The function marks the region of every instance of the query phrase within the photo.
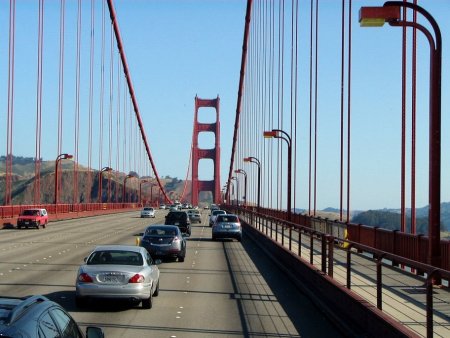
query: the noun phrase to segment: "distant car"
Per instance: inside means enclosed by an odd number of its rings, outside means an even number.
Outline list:
[[[208,210],[209,208],[208,204],[207,206],[206,204],[204,207],[204,210]]]
[[[27,209],[23,210],[17,220],[17,228],[20,229],[23,227],[27,228],[32,227],[39,229],[41,225],[44,229],[48,222],[48,214],[46,209],[36,208],[31,209]]]
[[[160,262],[160,260],[153,261],[149,253],[145,248],[138,246],[116,245],[102,245],[95,248],[85,260],[85,263],[79,267],[76,282],[76,306],[83,307],[87,305],[90,298],[122,299],[122,300],[141,301],[143,308],[150,309],[153,304],[153,296],[158,296],[159,290],[160,273],[157,266]]]
[[[151,225],[147,227],[140,242],[140,246],[145,247],[152,257],[173,257],[177,258],[179,262],[183,262],[185,260],[186,252],[186,241],[181,232],[178,226],[172,225],[161,225]]]
[[[231,214],[221,214],[216,216],[217,218],[212,228],[212,240],[215,240],[219,238],[233,238],[239,241],[243,240],[242,239],[242,230],[240,221],[237,215]]]
[[[98,327],[88,326],[86,329],[86,335],[83,334],[79,326],[67,311],[61,306],[45,297],[40,295],[23,298],[9,298],[4,297],[0,298],[0,337],[50,337],[99,338],[104,337],[104,333],[102,329]]]
[[[162,210],[166,209],[166,205],[164,204],[160,204],[159,207],[159,209],[163,209]]]
[[[143,218],[148,217],[155,218],[155,212],[154,208],[150,207],[144,207],[141,211],[141,216],[139,217]]]
[[[181,232],[186,234],[190,236],[191,234],[191,222],[188,215],[186,211],[169,211],[165,218],[165,225],[175,225],[179,227]]]
[[[200,210],[192,209],[187,211],[189,218],[192,224],[193,223],[200,223],[202,222],[201,215],[199,211]]]
[[[212,212],[214,210],[218,210],[221,208],[216,204],[211,204],[210,208]]]
[[[226,214],[226,211],[224,210],[214,209],[216,210],[211,210],[211,212],[209,222],[209,226],[212,227],[216,219],[217,215],[224,214]]]

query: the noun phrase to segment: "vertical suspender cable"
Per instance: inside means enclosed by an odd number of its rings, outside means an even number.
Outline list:
[[[91,0],[91,10],[90,43],[90,48],[89,83],[89,88],[88,121],[88,174],[87,179],[88,181],[87,186],[89,190],[87,197],[87,203],[91,203],[91,195],[93,183],[92,176],[92,148],[93,144],[92,140],[93,130],[93,91],[94,79],[93,75],[94,59],[94,51],[95,43],[94,45],[95,30],[94,26],[95,20],[95,9],[94,0]]]
[[[349,0],[348,21],[348,73],[347,80],[348,86],[347,95],[347,107],[348,111],[347,116],[347,162],[347,212],[346,222],[350,222],[350,198],[351,158],[351,67],[352,45],[352,22],[351,18],[352,12],[352,0]]]
[[[406,147],[406,61],[407,35],[406,26],[402,26],[402,57],[401,61],[402,69],[401,104],[402,107],[401,112],[401,187],[400,185],[401,193],[401,232],[405,232],[406,228],[406,223],[405,216],[406,218],[405,205],[405,181]],[[407,11],[403,9],[403,21],[407,21]],[[408,0],[404,0],[405,3]]]
[[[295,64],[294,75],[294,108],[294,140],[293,153],[294,161],[293,169],[294,167],[293,174],[294,175],[293,182],[293,190],[294,196],[293,195],[294,204],[293,202],[294,211],[296,208],[296,191],[297,167],[297,117],[298,109],[297,111],[298,105],[298,18],[299,12],[298,14],[299,9],[298,0],[294,0],[296,1],[295,28],[295,59],[294,66]]]
[[[43,62],[42,58],[43,52],[43,33],[44,11],[44,0],[40,0],[39,3],[38,26],[38,47],[37,68],[37,72],[36,115],[36,130],[35,153],[35,168],[34,191],[34,205],[40,204],[40,181],[41,159],[41,132],[42,104],[42,68]]]
[[[7,124],[7,138],[6,161],[6,180],[4,204],[9,206],[11,203],[12,177],[12,166],[13,146],[12,144],[14,106],[14,80],[15,46],[15,0],[10,0],[10,11],[9,34],[9,54],[8,77]]]
[[[317,149],[318,127],[318,56],[319,52],[318,43],[318,32],[319,10],[319,0],[316,0],[315,26],[315,74],[314,87],[315,85],[314,93],[315,91],[314,98],[314,143],[314,183],[313,192],[314,190],[313,214],[316,215],[316,211],[317,191],[316,186],[317,188]]]
[[[415,169],[416,163],[416,105],[417,83],[416,79],[417,63],[417,50],[416,45],[417,35],[417,31],[415,27],[413,27],[413,38],[412,45],[413,43],[412,54],[412,110],[411,133],[411,233],[414,234],[416,233],[416,203],[415,199],[416,189],[415,185],[416,181],[416,173]],[[416,23],[417,21],[417,11],[413,11],[413,22]],[[414,0],[414,4],[417,4],[417,0]]]
[[[310,84],[309,93],[309,149],[308,172],[308,214],[311,215],[312,203],[312,118],[313,92],[312,88],[313,84],[313,69],[312,65],[313,59],[313,19],[314,7],[313,0],[311,0],[310,3],[310,50],[309,57],[310,61],[309,66],[309,86]]]
[[[121,97],[122,95],[121,90],[122,86],[121,79],[121,68],[120,59],[118,56],[117,61],[117,106],[116,129],[116,150],[115,163],[114,167],[116,168],[116,174],[119,167],[120,151],[120,129],[121,125],[120,124],[120,120],[122,105]],[[117,196],[118,189],[118,184],[115,184],[115,195]],[[109,196],[108,202],[111,202],[111,197]],[[123,101],[126,102],[126,97],[124,97]],[[111,187],[109,184],[110,193],[111,195]],[[125,94],[127,92],[124,90]]]
[[[114,97],[113,93],[114,83],[114,48],[113,29],[111,24],[110,31],[110,47],[109,82],[109,103],[108,126],[108,167],[112,168],[112,147],[113,141],[112,137],[113,129],[113,103]],[[108,181],[107,196],[110,196],[111,190],[111,182],[110,175],[108,175]]]
[[[77,21],[77,36],[76,59],[76,86],[75,84],[76,94],[75,119],[74,124],[75,132],[74,149],[75,147],[74,162],[73,197],[73,203],[77,204],[80,200],[78,194],[78,177],[79,147],[80,121],[80,61],[81,39],[81,0],[78,0]]]
[[[340,207],[339,220],[342,221],[343,217],[343,191],[344,159],[344,81],[344,62],[345,52],[344,54],[345,46],[345,9],[345,0],[342,0],[341,17],[341,81],[340,104]]]
[[[105,18],[105,5],[102,0],[102,20],[101,25],[102,29],[101,34],[101,50],[100,73],[100,87],[99,110],[99,144],[98,157],[99,161],[98,165],[99,167],[99,171],[101,171],[103,166],[103,127],[104,93],[104,86],[105,78],[104,80],[105,57],[105,23],[106,25]],[[100,196],[99,200],[101,203],[103,199],[102,196],[102,191],[99,191],[99,196]],[[100,174],[99,179],[103,180],[103,178]]]
[[[59,86],[58,109],[58,145],[57,156],[62,153],[63,131],[63,108],[64,86],[64,46],[65,24],[65,0],[61,0],[60,5],[60,35],[59,68]],[[55,203],[59,201],[58,197],[60,188],[59,189],[60,183],[59,185],[60,180],[58,176],[56,179],[57,185],[55,188],[56,194],[55,199]],[[58,170],[58,175],[61,175],[61,170]],[[58,167],[61,162],[57,162]]]
[[[284,122],[284,62],[285,54],[284,56],[285,46],[285,0],[282,1],[281,16],[281,77],[281,81],[279,90],[280,100],[280,108],[279,115],[278,124],[277,128],[282,130]],[[278,195],[277,202],[277,209],[281,209],[281,202],[283,190],[283,172],[284,174],[283,165],[283,161],[282,142],[279,140],[277,140],[277,165],[278,169],[277,176],[280,178],[277,182],[277,191]]]

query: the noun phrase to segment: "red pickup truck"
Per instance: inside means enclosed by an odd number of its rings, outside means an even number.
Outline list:
[[[17,219],[17,228],[20,229],[23,227],[27,228],[32,227],[39,229],[39,225],[45,228],[48,222],[48,214],[46,209],[25,209]]]

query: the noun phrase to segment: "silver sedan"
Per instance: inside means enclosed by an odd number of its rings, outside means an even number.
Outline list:
[[[78,271],[76,282],[76,306],[81,307],[86,306],[89,298],[123,299],[142,302],[142,307],[148,309],[152,307],[153,303],[153,296],[158,296],[159,292],[159,281],[160,273],[157,266],[160,262],[160,260],[153,261],[149,253],[145,248],[137,246],[115,245],[105,245],[103,246],[97,246],[94,250],[85,260],[85,264],[81,265]]]

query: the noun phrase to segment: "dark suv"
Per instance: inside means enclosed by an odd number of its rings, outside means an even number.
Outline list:
[[[175,225],[179,227],[181,232],[186,234],[190,236],[191,234],[191,223],[188,215],[186,211],[171,211],[166,215],[165,220],[165,225]]]
[[[58,304],[43,296],[33,296],[26,298],[14,298],[0,297],[0,337],[77,337],[81,338],[85,337],[77,324],[71,316]],[[104,337],[103,329],[96,327],[86,327],[86,338],[100,338]]]

